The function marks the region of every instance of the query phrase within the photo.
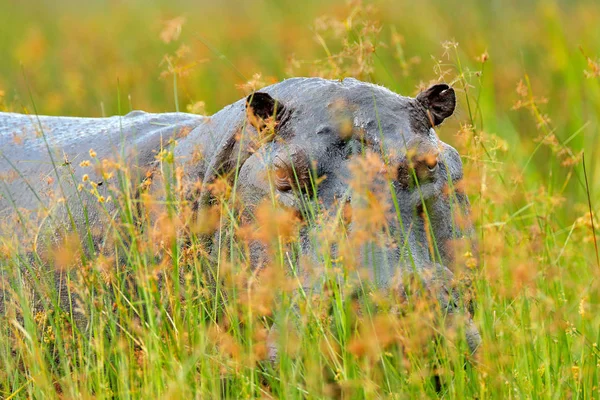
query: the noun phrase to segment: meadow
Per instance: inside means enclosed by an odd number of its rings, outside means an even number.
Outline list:
[[[413,96],[433,82],[445,81],[456,88],[458,111],[437,130],[440,138],[458,149],[465,167],[464,189],[470,198],[478,248],[477,260],[465,253],[461,263],[470,275],[476,305],[474,320],[484,340],[475,358],[469,355],[460,333],[441,328],[427,299],[410,303],[400,319],[383,314],[356,313],[347,289],[331,276],[329,291],[316,300],[303,294],[294,275],[277,272],[257,278],[243,263],[221,262],[218,296],[210,295],[204,276],[208,257],[177,241],[177,222],[166,224],[155,238],[127,227],[140,243],[125,250],[131,272],[141,284],[134,293],[126,293],[129,278],[113,258],[63,254],[71,262],[80,257],[83,279],[73,285],[89,313],[90,329],[79,329],[49,294],[47,312],[35,312],[15,282],[15,271],[39,265],[18,255],[18,243],[0,241],[0,270],[19,299],[18,308],[0,319],[0,398],[429,398],[600,398],[600,262],[597,242],[600,228],[600,61],[600,1],[527,1],[284,1],[88,1],[0,0],[0,111],[91,117],[123,115],[133,110],[211,114],[258,88],[293,76],[352,77],[382,85],[400,94]],[[274,320],[281,327],[278,365],[268,363],[267,335]],[[145,240],[166,243],[167,263],[158,263]],[[258,221],[281,227],[290,216],[265,213]],[[274,244],[273,259],[282,268],[287,265],[286,254]],[[366,302],[384,310],[391,300],[373,295]],[[172,271],[165,285],[157,285],[157,274]],[[166,174],[178,178],[165,156]],[[119,198],[127,211],[132,198]],[[231,212],[224,201],[220,216]],[[280,230],[271,239],[281,245]]]

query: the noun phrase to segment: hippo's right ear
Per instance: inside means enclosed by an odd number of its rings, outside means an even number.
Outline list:
[[[251,123],[256,127],[263,126],[264,121],[265,121],[272,117],[276,122],[280,122],[285,112],[285,106],[265,92],[255,92],[246,98],[246,113]]]
[[[430,117],[430,121],[433,126],[439,125],[454,112],[456,101],[454,89],[446,84],[436,84],[417,95],[416,100],[425,107]]]

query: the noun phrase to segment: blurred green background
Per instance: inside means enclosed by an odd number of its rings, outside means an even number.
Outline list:
[[[527,74],[533,94],[539,99],[540,113],[550,119],[549,130],[561,141],[567,140],[575,153],[585,149],[591,183],[595,182],[600,173],[597,148],[600,107],[600,78],[594,75],[593,62],[600,54],[600,1],[491,1],[457,0],[347,2],[343,1],[214,1],[158,0],[86,1],[0,0],[0,107],[5,110],[32,113],[29,86],[39,114],[89,116],[124,114],[133,108],[156,112],[175,110],[212,113],[243,96],[247,92],[239,86],[261,73],[260,82],[267,84],[292,76],[319,75],[336,78],[351,75],[384,85],[402,94],[413,95],[448,68],[448,79],[456,77],[456,60],[445,53],[443,42],[453,41],[459,44],[457,49],[466,82],[473,85],[473,95],[479,98],[480,115],[477,128],[506,139],[510,152],[506,161],[524,167],[539,142],[532,140],[540,135],[536,120],[525,110],[512,109],[518,100],[517,85]],[[555,168],[556,185],[569,181],[565,196],[580,199],[584,191],[580,180],[571,181],[559,163],[550,164],[550,149],[539,149],[524,177],[535,181]],[[363,54],[371,64],[365,69],[331,69],[326,56],[340,53],[348,45],[365,47],[351,56],[347,64],[359,63],[351,58]],[[461,105],[447,132],[467,121],[468,109],[461,95]],[[362,31],[364,22],[377,24],[379,31]],[[484,67],[478,60],[485,51],[490,56]],[[169,62],[176,76],[177,101]]]
[[[478,238],[480,262],[475,279],[478,308],[475,318],[484,339],[477,375],[460,368],[444,372],[455,387],[447,397],[464,398],[479,392],[479,398],[597,398],[600,379],[600,279],[600,259],[594,241],[600,234],[600,49],[600,1],[596,0],[452,0],[296,1],[114,0],[100,1],[0,0],[0,111],[96,117],[127,113],[134,108],[158,113],[177,110],[210,114],[246,95],[249,90],[293,76],[356,77],[411,96],[433,81],[443,80],[455,86],[459,101],[456,113],[437,130],[441,138],[460,150]],[[151,367],[155,373],[138,375],[151,387],[194,388],[194,371],[183,386],[179,367],[196,364],[197,360],[177,359],[179,345],[161,339]],[[34,379],[13,371],[20,358],[4,351],[11,390],[28,385]],[[417,382],[430,373],[425,363],[398,385],[417,397]],[[132,366],[106,371],[108,376],[138,382]],[[319,342],[318,338],[304,338],[304,353],[324,362],[314,351]],[[300,356],[293,373],[313,375],[317,364],[304,364]],[[365,388],[385,384],[361,369],[369,379],[350,382]],[[201,355],[214,373],[204,373],[203,377],[223,378],[217,363]],[[114,345],[113,366],[127,366],[119,357],[127,352]],[[283,378],[274,393],[295,389]],[[93,370],[83,361],[80,376],[87,378]],[[359,371],[359,363],[343,362],[349,371]],[[91,379],[90,387],[104,385],[102,376]],[[585,180],[582,156],[585,152],[589,190]],[[232,387],[236,392],[249,381],[239,381]],[[94,359],[94,351],[81,357],[85,361]],[[67,382],[76,374],[66,367]],[[158,337],[150,330],[150,344]],[[41,365],[36,357],[29,365]]]

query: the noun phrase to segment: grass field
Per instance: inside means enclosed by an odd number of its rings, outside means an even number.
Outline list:
[[[133,276],[141,283],[134,295],[108,296],[125,288],[128,278],[106,257],[83,260],[86,286],[75,286],[89,311],[90,330],[79,330],[64,312],[32,312],[24,294],[12,283],[23,317],[0,317],[0,398],[337,398],[600,398],[600,264],[595,240],[599,233],[600,177],[600,1],[479,1],[473,0],[340,2],[312,1],[88,1],[0,0],[0,111],[37,113],[47,115],[108,116],[140,109],[153,112],[182,111],[210,114],[248,94],[249,90],[293,76],[354,77],[385,86],[401,94],[413,96],[432,82],[445,81],[455,86],[459,103],[455,115],[438,129],[440,138],[456,147],[462,156],[479,248],[479,262],[472,276],[477,305],[474,318],[484,340],[476,358],[469,357],[460,334],[438,327],[429,304],[414,302],[400,320],[367,313],[357,317],[344,286],[334,287],[320,299],[303,298],[294,276],[276,273],[262,277],[255,291],[248,290],[254,275],[238,264],[221,262],[223,296],[208,296],[203,274],[207,258],[186,251],[167,226],[159,239],[173,244],[168,250],[173,271],[186,270],[183,289],[174,275],[160,288],[152,277],[171,268],[157,263],[142,239],[126,253]],[[11,243],[0,243],[0,268],[8,275],[37,262],[20,259]],[[268,327],[273,320],[282,327],[278,367],[265,362]],[[273,251],[275,262],[286,266],[285,252]],[[373,298],[369,301],[385,309],[386,299]],[[436,390],[434,375],[443,383]],[[438,331],[446,340],[432,339]],[[47,306],[56,305],[50,295]]]

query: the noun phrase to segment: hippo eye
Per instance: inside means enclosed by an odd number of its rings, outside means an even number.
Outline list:
[[[437,170],[438,166],[438,160],[437,156],[432,154],[427,154],[429,155],[424,156],[422,160],[429,172],[434,172]]]
[[[278,190],[283,191],[288,191],[292,189],[293,170],[285,163],[279,163],[275,165],[275,185]]]
[[[305,152],[301,150],[297,150],[290,154],[278,156],[274,164],[275,170],[275,177],[274,182],[277,189],[281,191],[288,191],[293,189],[309,193],[311,186],[309,160]]]
[[[436,159],[433,163],[427,163],[427,168],[430,172],[434,172],[436,171],[438,167],[438,163]]]
[[[405,160],[398,165],[397,172],[397,181],[402,188],[414,188],[418,181],[420,184],[428,182],[435,178],[435,174],[439,168],[439,164],[437,155],[430,155],[422,156],[412,160],[412,162]]]

